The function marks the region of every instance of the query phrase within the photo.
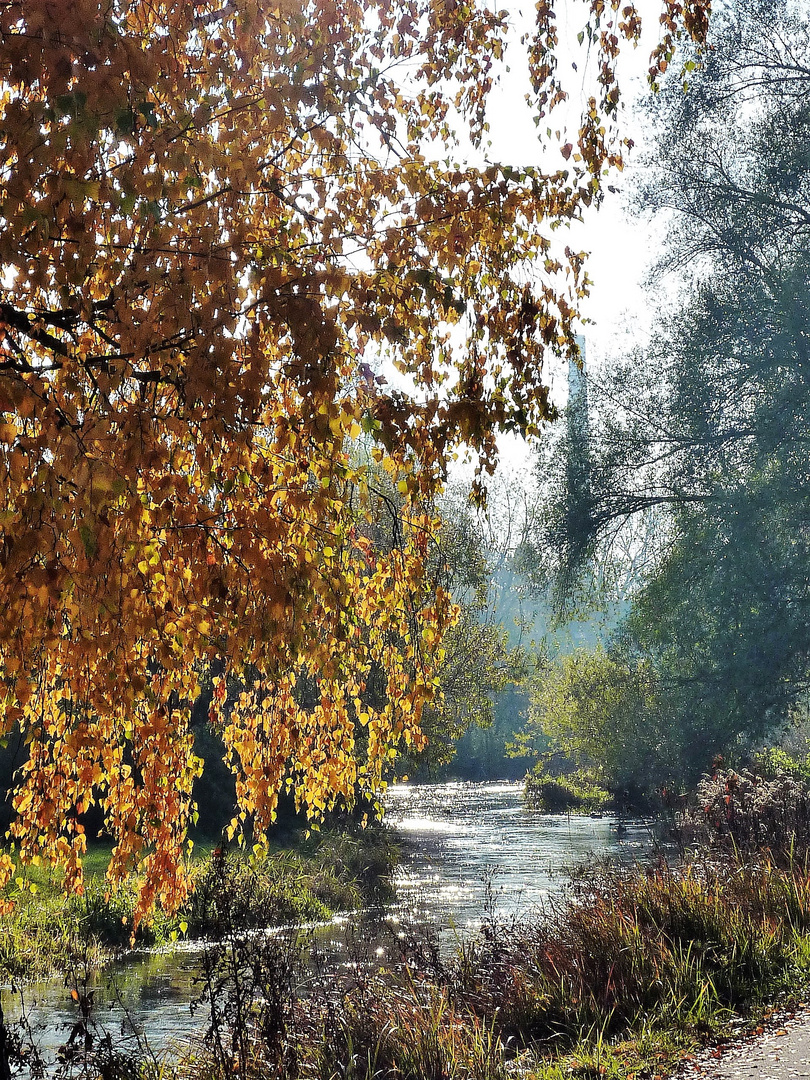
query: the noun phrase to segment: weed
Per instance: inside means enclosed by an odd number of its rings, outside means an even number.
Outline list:
[[[597,778],[588,770],[580,770],[558,775],[551,775],[545,771],[544,767],[541,763],[528,775],[526,783],[526,801],[532,808],[552,813],[580,812],[585,813],[610,809],[613,805],[614,799],[610,792],[599,783]]]
[[[213,854],[202,853],[191,866],[193,890],[185,908],[170,919],[157,911],[150,922],[139,925],[135,943],[142,948],[166,944],[183,934],[193,937],[217,936],[222,895],[230,897],[228,918],[246,929],[324,921],[338,911],[357,910],[371,899],[380,900],[389,895],[392,868],[397,854],[386,830],[370,829],[356,835],[342,837],[326,834],[306,852],[279,851],[258,862],[229,852],[221,867]],[[103,878],[110,851],[100,847],[89,852],[83,896],[63,896],[60,878],[43,866],[25,868],[25,875],[5,895],[15,903],[12,913],[0,917],[0,976],[33,978],[64,970],[75,954],[89,948],[95,951],[95,966],[101,966],[131,943],[137,882],[114,888]]]
[[[778,767],[780,760],[775,750],[770,758],[763,758],[759,764],[763,772],[746,769],[739,771],[718,769],[700,780],[693,804],[680,815],[677,832],[682,843],[744,856],[755,856],[764,851],[769,853],[771,860],[784,867],[797,863],[806,864],[810,858],[810,784],[800,771],[791,771]]]

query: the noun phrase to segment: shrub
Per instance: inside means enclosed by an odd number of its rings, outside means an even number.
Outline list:
[[[325,921],[332,913],[310,888],[310,879],[297,856],[285,853],[271,856],[259,864],[218,849],[197,869],[192,893],[183,910],[183,917],[189,937],[210,937],[217,939],[233,929],[245,930],[305,922]]]
[[[613,807],[614,801],[609,791],[598,782],[594,776],[583,770],[559,776],[548,776],[540,765],[534,769],[527,778],[525,794],[528,805],[533,808],[551,813],[580,812],[592,812],[605,810]]]
[[[559,1064],[565,1055],[593,1062],[630,1038],[656,1055],[662,1047],[694,1046],[701,1034],[720,1031],[734,1010],[752,1009],[782,989],[799,987],[807,975],[810,922],[810,882],[805,874],[762,860],[753,863],[716,859],[673,868],[663,862],[654,868],[622,870],[591,867],[576,881],[572,894],[538,918],[486,923],[480,933],[448,958],[424,935],[405,936],[399,961],[385,970],[374,969],[369,959],[318,976],[316,966],[290,961],[290,943],[254,935],[237,935],[228,951],[220,947],[210,971],[220,1042],[197,1065],[199,1078],[214,1080],[235,1074],[301,1080],[496,1080],[520,1073],[539,1076],[544,1057],[565,1076],[573,1070]],[[255,1003],[245,993],[253,984],[260,989]]]
[[[371,900],[385,900],[393,893],[392,876],[399,857],[391,828],[380,825],[374,825],[367,828],[328,834],[320,842],[316,856],[322,866],[340,880],[355,883],[365,898]]]
[[[767,852],[771,858],[783,867],[796,860],[805,865],[810,854],[810,787],[799,777],[780,770],[769,777],[747,769],[739,772],[718,769],[699,781],[695,803],[682,814],[678,823],[678,835],[684,844],[703,844],[712,849],[739,853],[744,856]]]

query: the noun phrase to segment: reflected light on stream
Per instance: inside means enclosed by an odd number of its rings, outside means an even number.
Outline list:
[[[397,901],[385,910],[342,916],[315,931],[317,946],[337,968],[358,955],[369,956],[384,964],[394,950],[396,937],[404,926],[438,934],[442,948],[451,948],[460,936],[475,931],[485,914],[498,919],[538,911],[549,897],[563,888],[570,869],[591,856],[638,860],[650,847],[650,833],[644,823],[604,817],[550,815],[525,808],[522,783],[463,783],[392,785],[386,796],[386,821],[398,832],[402,858],[396,877]],[[133,1027],[144,1034],[155,1053],[174,1048],[205,1029],[206,1008],[193,1014],[189,1003],[200,993],[196,980],[203,943],[189,943],[164,951],[132,953],[95,978],[95,1014],[99,1023],[112,1033]],[[23,998],[27,1015],[42,1048],[51,1052],[67,1038],[77,1014],[64,978],[24,986]],[[20,1015],[20,997],[6,989],[2,995],[9,1022]]]

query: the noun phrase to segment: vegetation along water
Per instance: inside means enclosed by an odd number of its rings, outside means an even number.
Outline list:
[[[104,978],[92,970],[92,956],[77,950],[63,978],[23,989],[32,1039],[11,1023],[28,1069],[35,1051],[50,1061],[82,1021],[82,1002],[89,1003],[80,1042],[67,1057],[72,1070],[195,1070],[210,1074],[305,1076],[340,1075],[469,1078],[510,1075],[516,1068],[525,1076],[651,1075],[675,1064],[685,1052],[760,1020],[773,1002],[802,992],[810,972],[810,887],[804,867],[810,831],[808,787],[781,775],[768,782],[749,776],[719,774],[704,783],[703,807],[681,822],[684,835],[701,850],[687,859],[655,850],[647,823],[586,816],[552,816],[523,808],[518,784],[458,784],[399,788],[391,796],[392,819],[401,832],[400,897],[384,911],[283,934],[257,932],[267,911],[268,880],[222,852],[208,861],[195,904],[209,937],[201,946],[130,958]],[[589,849],[613,856],[609,862],[580,861]],[[794,836],[789,850],[772,843],[786,829]],[[188,1005],[194,997],[203,1002],[193,1014]],[[725,813],[730,791],[734,815]]]

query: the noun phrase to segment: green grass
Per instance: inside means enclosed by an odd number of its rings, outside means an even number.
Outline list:
[[[303,1080],[504,1080],[518,1074],[528,1080],[639,1080],[667,1073],[684,1055],[739,1028],[740,1016],[754,1026],[778,1000],[805,992],[810,980],[810,878],[803,866],[780,867],[766,860],[699,860],[687,865],[632,869],[589,868],[575,879],[570,895],[539,918],[488,923],[448,959],[421,938],[403,942],[402,953],[386,971],[364,966],[318,972],[308,962],[303,936],[299,950],[288,940],[249,932],[269,921],[325,913],[329,902],[358,900],[364,872],[373,880],[382,851],[356,837],[336,837],[302,852],[278,852],[257,866],[231,856],[207,856],[197,863],[195,893],[183,916],[188,933],[206,934],[220,943],[209,955],[209,991],[221,1026],[218,1057],[203,1050],[177,1067],[186,1080],[219,1080],[265,1076]],[[56,881],[36,870],[41,887],[25,917],[38,920],[40,956],[108,940],[121,911],[103,893],[97,911],[92,901],[104,860],[100,852],[85,900],[64,901]],[[64,943],[68,926],[85,928],[78,945]],[[178,923],[168,921],[152,933],[171,933]]]
[[[386,889],[397,854],[385,830],[371,829],[356,835],[323,834],[301,842],[299,850],[277,849],[260,861],[230,853],[223,861],[213,858],[214,845],[196,845],[189,865],[193,892],[183,909],[171,916],[156,911],[151,920],[138,926],[134,944],[144,947],[167,944],[182,937],[205,937],[215,933],[225,915],[222,898],[229,898],[227,917],[240,928],[325,921],[335,913],[360,908],[375,894]],[[0,917],[0,978],[36,978],[64,970],[71,960],[79,956],[91,966],[101,966],[131,943],[137,879],[112,889],[105,878],[111,847],[91,846],[84,861],[85,883],[83,896],[65,896],[60,872],[44,865],[26,865],[7,889],[4,897],[13,901],[13,911]]]
[[[552,813],[588,813],[605,811],[613,807],[614,802],[612,794],[598,782],[596,778],[583,771],[552,777],[545,773],[542,766],[537,767],[527,776],[525,793],[526,799],[532,808]]]

